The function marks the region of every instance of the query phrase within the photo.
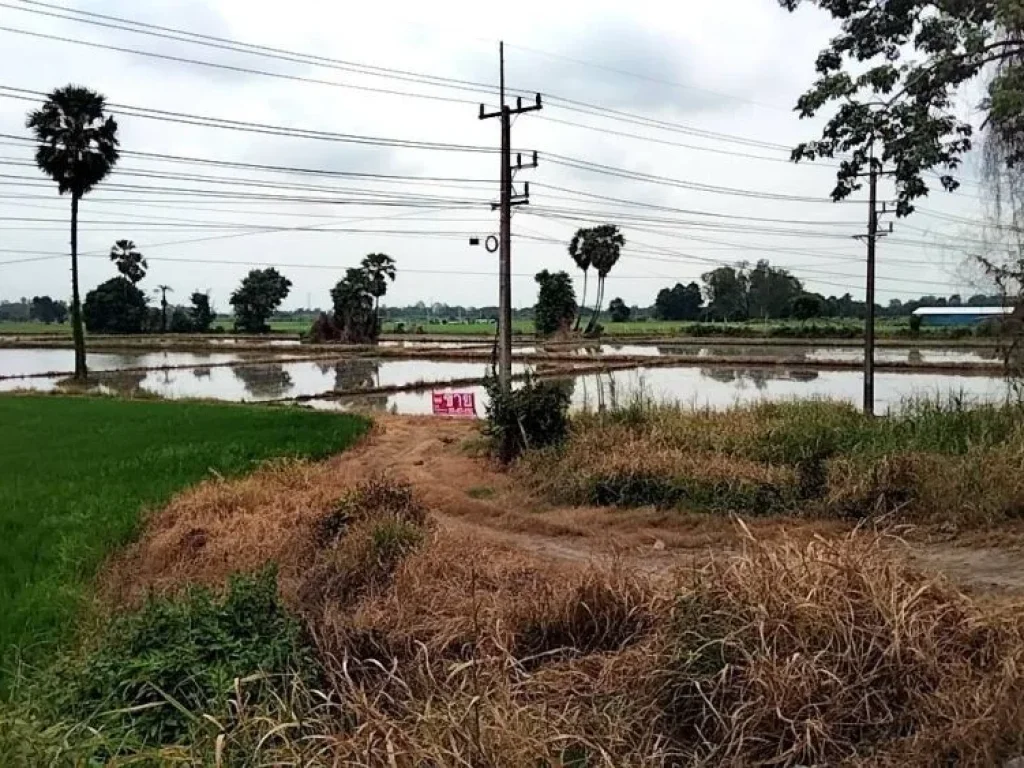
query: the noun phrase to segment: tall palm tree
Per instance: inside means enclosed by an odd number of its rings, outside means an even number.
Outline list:
[[[105,178],[119,159],[116,121],[105,113],[105,100],[103,96],[83,87],[70,85],[50,93],[40,109],[30,112],[25,125],[32,130],[38,143],[35,159],[38,167],[57,183],[59,194],[71,194],[71,244],[72,298],[71,313],[75,351],[75,379],[83,380],[87,377],[86,356],[78,278],[78,209],[80,199]]]
[[[591,265],[591,253],[589,249],[585,247],[586,242],[585,235],[586,230],[580,228],[571,240],[568,251],[570,256],[577,266],[584,273],[584,283],[581,301],[579,306],[581,311],[577,314],[574,331],[578,331],[580,326],[582,314],[582,309],[586,304],[586,300],[588,284],[588,272]]]
[[[148,268],[148,264],[143,254],[137,250],[133,241],[127,240],[118,240],[112,247],[110,253],[110,260],[114,262],[119,272],[134,285],[144,278]]]
[[[396,275],[396,268],[395,261],[386,254],[374,253],[366,256],[362,262],[362,267],[369,280],[368,292],[374,297],[374,316],[378,315],[380,298],[386,294],[388,281],[394,282]]]
[[[578,265],[584,263],[595,268],[598,274],[598,290],[593,313],[588,323],[585,333],[590,334],[596,330],[603,302],[606,278],[619,259],[625,240],[617,226],[608,224],[590,228],[583,228],[577,231],[570,246],[570,253]]]

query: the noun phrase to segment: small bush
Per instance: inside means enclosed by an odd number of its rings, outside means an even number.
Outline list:
[[[509,393],[503,393],[496,378],[489,378],[485,384],[489,398],[485,431],[501,459],[506,462],[513,460],[527,449],[548,447],[562,443],[568,434],[570,394],[565,382],[538,380],[528,375],[519,387],[513,387]]]
[[[277,677],[296,672],[311,680],[315,662],[301,626],[286,612],[278,597],[276,571],[269,567],[257,575],[233,577],[225,594],[219,597],[202,588],[191,588],[178,598],[152,598],[141,611],[116,618],[94,648],[82,657],[68,657],[58,663],[45,687],[53,693],[53,708],[57,718],[87,723],[93,728],[133,734],[143,745],[173,744],[185,740],[200,714],[223,705],[237,679],[259,674],[266,676],[266,683],[255,696],[262,696],[272,690]]]
[[[371,479],[343,498],[335,509],[319,520],[314,529],[314,536],[319,549],[314,567],[308,573],[301,590],[303,601],[314,608],[332,601],[348,604],[370,590],[386,586],[399,563],[422,543],[426,533],[427,511],[414,496],[411,486],[406,483],[394,482],[380,476]]]

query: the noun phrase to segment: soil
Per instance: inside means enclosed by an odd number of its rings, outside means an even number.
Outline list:
[[[738,550],[750,536],[761,540],[840,536],[853,528],[844,521],[778,517],[737,520],[723,516],[660,510],[553,506],[532,495],[521,483],[481,455],[482,440],[477,423],[424,417],[381,416],[370,435],[351,450],[322,462],[273,462],[248,477],[228,480],[215,477],[184,492],[149,518],[141,539],[110,562],[101,581],[104,593],[115,603],[135,602],[148,591],[174,588],[188,581],[218,585],[233,571],[257,569],[270,560],[279,564],[285,591],[308,563],[314,522],[330,510],[348,490],[377,472],[411,484],[441,530],[562,561],[584,562],[610,558],[647,570],[696,568],[712,555]],[[911,557],[969,590],[1024,595],[1024,558],[1016,550],[1024,536],[1016,530],[1005,538],[991,532],[968,539],[935,543],[920,540],[905,547]],[[895,538],[894,549],[905,549]]]

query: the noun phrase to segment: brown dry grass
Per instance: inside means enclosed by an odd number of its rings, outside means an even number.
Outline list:
[[[1024,622],[1019,608],[976,603],[936,576],[919,571],[892,554],[891,542],[867,534],[781,546],[750,540],[743,554],[714,560],[696,578],[641,575],[614,563],[586,565],[554,564],[484,541],[439,533],[358,599],[330,606],[318,600],[308,613],[329,680],[304,736],[320,750],[315,765],[408,766],[560,766],[577,759],[590,766],[783,765],[988,766],[1024,748]],[[298,740],[268,741],[257,754],[266,761],[296,764]],[[228,728],[228,745],[254,742]],[[276,720],[264,718],[263,733]]]
[[[401,437],[386,455],[365,446],[321,465],[274,464],[246,480],[209,482],[179,498],[154,520],[146,538],[109,575],[136,585],[108,593],[116,598],[196,580],[216,585],[228,572],[279,562],[285,599],[307,621],[326,672],[322,688],[255,706],[240,685],[229,713],[210,713],[219,727],[197,732],[195,743],[164,756],[182,763],[387,766],[564,766],[583,758],[588,766],[787,765],[809,764],[986,766],[1024,750],[1024,614],[1018,606],[967,597],[941,578],[908,565],[897,541],[862,532],[828,539],[809,537],[807,528],[765,541],[733,526],[743,546],[675,572],[638,569],[636,559],[593,560],[583,545],[570,556],[539,546],[540,540],[452,522],[494,514],[511,498],[500,476],[483,477],[478,462],[450,459],[465,428],[430,425],[433,441],[408,444],[419,424],[404,420],[385,423]],[[389,467],[409,477],[414,487],[378,479],[357,488],[359,478]],[[466,491],[484,484],[497,490],[494,500],[471,499]],[[506,511],[501,524],[525,525],[526,515]],[[600,522],[587,510],[564,525]],[[717,541],[719,523],[692,532]],[[443,524],[431,527],[426,508]]]

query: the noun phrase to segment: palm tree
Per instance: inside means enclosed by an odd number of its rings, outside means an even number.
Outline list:
[[[582,315],[582,308],[586,306],[586,301],[588,282],[588,272],[591,265],[591,255],[590,250],[584,247],[586,230],[580,228],[574,236],[569,246],[569,254],[576,265],[584,273],[584,283],[581,301],[579,306],[581,311],[577,316],[574,330],[578,332]]]
[[[585,228],[578,230],[570,245],[570,254],[579,266],[584,263],[588,266],[592,266],[597,270],[599,282],[594,310],[587,327],[585,333],[590,334],[594,332],[597,326],[603,302],[606,278],[619,259],[622,248],[626,241],[616,225],[601,225],[593,228]]]
[[[361,265],[368,278],[368,291],[374,298],[374,316],[378,315],[380,298],[386,294],[388,281],[394,282],[396,275],[395,261],[386,254],[374,253],[366,256],[363,260]]]
[[[107,176],[119,158],[116,120],[106,115],[104,96],[82,87],[70,85],[50,93],[40,109],[30,112],[25,123],[33,132],[38,143],[35,159],[38,167],[57,183],[59,194],[71,193],[71,243],[72,301],[71,312],[75,351],[75,380],[84,380],[87,374],[85,345],[78,280],[78,214],[79,200]]]
[[[119,272],[134,285],[140,282],[145,276],[148,267],[148,263],[142,253],[136,250],[135,242],[128,240],[118,240],[112,247],[110,253],[110,260],[114,262]]]

